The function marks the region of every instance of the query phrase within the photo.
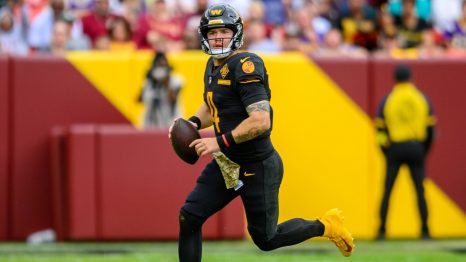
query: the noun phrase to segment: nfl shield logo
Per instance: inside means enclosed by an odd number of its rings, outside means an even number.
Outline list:
[[[208,83],[211,84],[212,78],[213,77],[209,76]]]

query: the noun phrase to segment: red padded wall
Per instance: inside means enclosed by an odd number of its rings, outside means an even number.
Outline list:
[[[99,195],[99,235],[104,239],[178,239],[178,219],[179,209],[195,183],[197,176],[209,159],[205,158],[192,166],[181,161],[173,152],[166,130],[155,130],[143,132],[139,132],[130,127],[101,127],[98,131],[98,179],[100,187]],[[204,238],[218,238],[218,217],[214,216],[206,225],[203,232]]]
[[[317,59],[313,59],[316,64],[346,93],[360,108],[366,112],[369,112],[370,107],[369,100],[370,91],[369,86],[369,69],[370,69],[368,60],[362,59],[355,60],[353,59],[319,58]]]
[[[8,164],[9,160],[8,156],[9,146],[9,105],[9,81],[8,62],[8,58],[4,56],[0,56],[0,240],[6,240],[8,237],[8,202],[9,196],[8,187],[9,179]]]
[[[96,133],[96,127],[91,125],[80,126],[76,125],[70,127],[66,152],[66,160],[67,166],[65,175],[67,179],[65,197],[68,200],[66,205],[68,222],[68,238],[81,240],[97,238],[97,216],[98,210],[97,199],[98,191],[96,177],[97,156]]]
[[[63,127],[53,127],[51,131],[49,142],[50,157],[51,169],[52,191],[53,227],[56,232],[57,240],[63,241],[68,233],[64,231],[67,229],[66,209],[65,203],[67,202],[65,198],[67,189],[65,181],[66,177],[65,167],[66,167],[64,156],[65,156],[65,145],[67,130]]]
[[[56,125],[68,125],[74,123],[129,123],[77,70],[62,58],[36,56],[27,58],[17,57],[13,58],[11,63],[13,70],[11,80],[14,84],[12,98],[12,117],[13,121],[12,130],[12,153],[11,176],[12,204],[10,225],[12,239],[22,239],[34,231],[52,227],[50,167],[48,145],[48,139],[51,128]]]
[[[464,106],[466,99],[466,61],[452,60],[432,60],[428,61],[406,61],[412,66],[414,83],[431,98],[438,119],[437,132],[437,138],[434,142],[432,151],[427,163],[428,168],[427,175],[432,179],[466,212],[466,193],[464,186],[466,183],[466,163],[465,159],[466,153],[466,140],[464,135],[466,128],[466,111]],[[392,72],[397,62],[392,60],[374,60],[374,79],[373,83],[374,91],[374,98],[377,102],[390,90],[393,85]]]

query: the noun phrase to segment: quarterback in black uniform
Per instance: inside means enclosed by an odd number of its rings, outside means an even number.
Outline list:
[[[313,237],[320,236],[327,237],[335,243],[344,256],[350,256],[353,250],[353,238],[343,224],[342,212],[338,209],[332,209],[316,220],[308,220],[296,218],[277,225],[278,219],[278,194],[283,175],[283,164],[279,154],[275,150],[270,139],[272,127],[273,112],[269,103],[271,96],[266,68],[261,58],[253,53],[238,51],[243,42],[243,26],[242,19],[234,8],[226,4],[218,4],[208,8],[201,19],[199,29],[202,49],[212,57],[208,61],[204,77],[204,100],[196,114],[189,119],[199,130],[213,125],[216,137],[196,139],[190,146],[195,147],[197,153],[201,156],[212,154],[214,158],[205,168],[199,177],[193,190],[189,195],[180,211],[179,257],[181,261],[200,261],[202,250],[202,225],[210,216],[220,210],[236,197],[240,196],[245,209],[249,232],[254,242],[261,250],[268,251],[281,247],[296,244]]]

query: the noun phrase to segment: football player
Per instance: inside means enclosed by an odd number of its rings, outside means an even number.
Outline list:
[[[215,157],[201,173],[194,188],[187,198],[180,211],[179,257],[181,261],[200,261],[202,249],[202,225],[211,216],[237,197],[241,197],[246,214],[248,230],[253,241],[261,250],[268,251],[282,247],[296,244],[316,236],[327,237],[335,243],[344,256],[350,256],[353,250],[353,237],[343,224],[343,217],[340,209],[332,209],[316,220],[296,218],[278,224],[278,194],[283,175],[283,164],[278,152],[274,149],[270,137],[273,120],[273,111],[269,103],[271,96],[266,68],[262,59],[254,53],[237,51],[243,45],[243,25],[241,17],[233,7],[227,4],[217,4],[208,8],[202,16],[198,30],[203,51],[211,56],[207,63],[204,78],[204,100],[196,114],[189,119],[199,130],[213,125],[215,137],[202,138],[192,142],[190,146],[194,147],[199,156],[211,154]]]

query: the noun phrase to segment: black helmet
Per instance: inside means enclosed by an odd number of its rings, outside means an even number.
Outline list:
[[[201,42],[201,46],[204,52],[213,56],[216,58],[222,58],[227,56],[233,51],[238,49],[242,46],[243,42],[243,23],[241,18],[238,12],[231,6],[227,4],[216,4],[211,6],[206,10],[201,18],[200,23],[198,30],[200,37]],[[232,38],[228,47],[224,49],[218,50],[211,50],[208,40],[207,33],[210,29],[215,28],[221,28],[223,27],[228,28],[232,30],[234,34]]]

